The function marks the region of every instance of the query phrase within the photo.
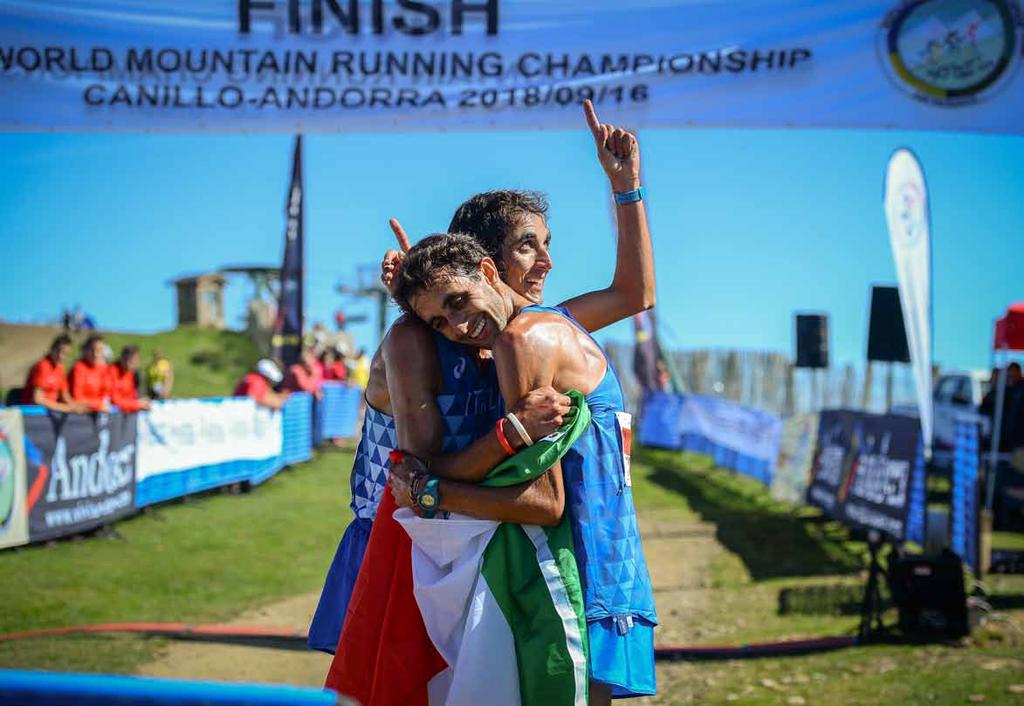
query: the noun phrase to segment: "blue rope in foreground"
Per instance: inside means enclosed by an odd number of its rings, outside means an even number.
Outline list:
[[[74,674],[28,671],[0,670],[0,706],[154,706],[340,706],[353,703],[329,690],[284,686],[258,685],[176,680],[141,677]]]

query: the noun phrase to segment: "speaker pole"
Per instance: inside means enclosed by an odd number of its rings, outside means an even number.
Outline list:
[[[890,412],[893,405],[894,363],[890,361],[887,365],[886,374],[886,414]]]
[[[864,411],[868,411],[871,404],[873,376],[873,361],[868,359],[865,371],[862,395],[862,408]]]

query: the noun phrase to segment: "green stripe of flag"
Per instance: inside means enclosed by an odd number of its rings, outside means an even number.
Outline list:
[[[566,582],[555,556],[561,556],[563,547],[550,548],[542,539],[537,547],[522,526],[504,523],[499,526],[484,552],[482,573],[511,630],[516,650],[522,706],[548,706],[552,704],[586,704],[586,631],[579,632],[582,598],[578,578]],[[568,622],[560,612],[557,602],[571,607]],[[568,529],[563,517],[562,528]],[[548,553],[546,562],[541,558]],[[574,592],[577,600],[571,600]]]

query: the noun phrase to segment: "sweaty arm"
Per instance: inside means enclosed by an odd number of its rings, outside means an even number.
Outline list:
[[[608,287],[575,297],[562,304],[583,327],[592,332],[655,306],[655,277],[652,244],[644,203],[640,201],[615,206],[618,233],[616,266],[612,282]],[[599,160],[609,179],[613,192],[629,192],[641,186],[639,147],[635,136],[620,128],[599,122],[589,100],[584,108],[589,126],[596,145]]]
[[[481,518],[524,524],[547,526],[557,525],[564,511],[565,497],[560,463],[556,463],[548,472],[527,483],[504,488],[490,488],[443,479],[439,485],[440,509]],[[517,401],[529,391],[544,386],[551,386],[562,351],[561,342],[553,339],[507,331],[499,339],[494,350],[501,391],[507,405]]]
[[[436,403],[439,361],[433,335],[427,327],[416,319],[402,318],[393,325],[381,348],[391,412],[395,420],[398,447],[421,459],[430,461],[430,473],[439,477],[474,483],[481,481],[491,469],[504,460],[507,455],[494,433],[487,433],[464,450],[440,454],[443,430],[441,414]],[[569,410],[569,399],[549,387],[530,391],[511,408],[518,416],[533,438],[541,438],[556,430],[563,422],[563,414]],[[509,441],[518,448],[523,442],[513,433]]]
[[[404,316],[393,324],[381,347],[381,353],[385,366],[388,394],[395,424],[398,447],[421,459],[433,458],[440,450],[443,430],[443,420],[436,401],[439,362],[432,332],[420,321]]]

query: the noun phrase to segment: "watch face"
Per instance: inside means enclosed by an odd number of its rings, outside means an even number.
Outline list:
[[[425,495],[421,497],[420,502],[421,505],[428,508],[433,507],[435,503],[434,497],[430,495]]]

